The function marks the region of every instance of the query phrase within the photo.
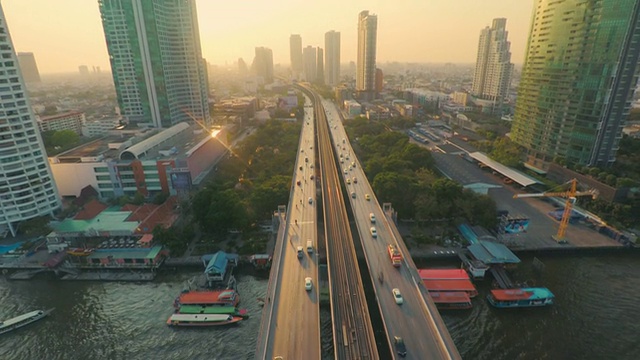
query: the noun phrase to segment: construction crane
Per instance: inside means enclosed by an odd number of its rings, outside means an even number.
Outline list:
[[[566,243],[565,235],[571,215],[574,203],[576,202],[576,197],[581,196],[591,196],[593,200],[597,197],[598,191],[594,189],[591,189],[587,191],[577,191],[577,179],[573,179],[563,185],[571,184],[569,190],[556,192],[549,192],[529,194],[515,194],[513,198],[515,199],[520,198],[545,197],[561,197],[566,199],[563,214],[557,234],[553,238],[559,243]]]

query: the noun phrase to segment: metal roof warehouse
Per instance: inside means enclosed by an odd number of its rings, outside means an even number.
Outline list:
[[[485,154],[481,152],[473,152],[468,155],[475,160],[489,167],[495,171],[519,184],[524,187],[526,187],[535,184],[540,184],[540,182],[534,178],[516,170],[506,166],[496,161],[491,159]]]

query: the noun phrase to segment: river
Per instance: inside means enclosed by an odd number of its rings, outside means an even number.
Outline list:
[[[248,275],[238,275],[238,288],[242,298],[241,306],[249,310],[251,318],[234,327],[198,329],[171,329],[164,323],[172,311],[172,301],[196,272],[160,275],[153,283],[64,282],[46,279],[16,282],[0,277],[0,320],[36,309],[57,308],[50,317],[0,337],[0,359],[83,359],[252,359],[260,324],[260,308],[256,299],[264,296],[268,280]],[[531,265],[532,258],[525,258],[513,278],[520,280],[534,280],[538,286],[546,286],[556,294],[556,304],[548,308],[518,309],[495,309],[490,307],[484,298],[490,288],[490,280],[479,283],[480,296],[474,300],[474,307],[470,310],[444,313],[443,317],[463,359],[640,359],[640,313],[637,308],[640,297],[640,257],[633,255],[608,255],[595,257],[559,257],[541,258],[546,267],[542,273],[535,272]],[[323,326],[324,340],[329,340],[330,328]]]

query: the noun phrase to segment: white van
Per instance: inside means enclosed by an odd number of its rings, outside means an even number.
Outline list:
[[[307,240],[307,244],[306,249],[307,247],[307,252],[311,254],[312,252],[313,254],[313,244],[312,240]]]

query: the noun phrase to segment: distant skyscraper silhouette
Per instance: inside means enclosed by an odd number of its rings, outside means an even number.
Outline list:
[[[311,46],[306,46],[303,51],[303,67],[304,77],[307,82],[315,82],[316,78],[317,68],[317,55],[316,48]]]
[[[340,81],[340,32],[332,31],[325,33],[325,46],[324,50],[325,54],[324,69],[325,79],[325,83],[330,86],[337,86]]]
[[[241,58],[239,58],[238,61],[238,70],[241,75],[246,75],[248,72],[248,67],[245,61]]]
[[[255,47],[255,53],[254,62],[252,66],[257,76],[263,77],[265,84],[269,84],[273,82],[273,54],[271,48],[261,47]]]
[[[208,83],[206,65],[202,57],[195,0],[98,0],[119,106],[122,112],[131,122],[150,122],[156,127],[170,127],[178,122],[195,120],[201,123],[210,124],[210,118],[208,100]]]
[[[478,104],[489,109],[485,112],[497,113],[501,113],[502,107],[507,96],[511,82],[511,76],[513,72],[513,65],[511,62],[510,43],[507,39],[506,22],[505,18],[495,18],[491,27],[486,27],[481,31],[478,48],[476,65],[474,75],[472,87],[472,94],[479,99]]]
[[[57,189],[53,179],[42,140],[28,96],[3,10],[0,3],[0,54],[3,60],[0,76],[0,83],[10,85],[0,86],[0,107],[2,111],[0,118],[0,183],[0,237],[8,231],[15,236],[18,224],[25,220],[53,213],[61,205]]]
[[[84,65],[80,65],[78,68],[81,76],[88,76],[89,74],[89,70],[88,66]]]
[[[19,64],[22,72],[24,81],[27,83],[37,83],[41,82],[41,80],[37,65],[35,59],[34,54],[30,52],[19,52],[17,55]]]
[[[316,78],[316,82],[320,84],[324,84],[324,53],[322,48],[318,47],[317,50],[317,59],[316,63],[317,65]]]
[[[383,90],[383,79],[384,81],[383,71],[379,68],[376,69],[375,82],[375,90],[378,94],[379,93]]]
[[[358,39],[356,79],[356,90],[359,98],[370,100],[375,97],[375,83],[376,61],[377,25],[377,16],[368,13],[370,11],[363,11],[359,13],[358,22]]]
[[[302,75],[303,71],[303,62],[302,45],[302,41],[301,36],[297,34],[290,35],[290,56],[292,75],[292,79],[300,79]]]
[[[518,92],[515,115],[511,132],[512,140],[526,148],[527,154],[527,164],[534,168],[545,170],[549,163],[554,161],[596,166],[608,166],[614,163],[624,123],[629,113],[631,100],[638,80],[640,49],[640,0],[574,0],[554,1],[536,0],[530,36]]]

